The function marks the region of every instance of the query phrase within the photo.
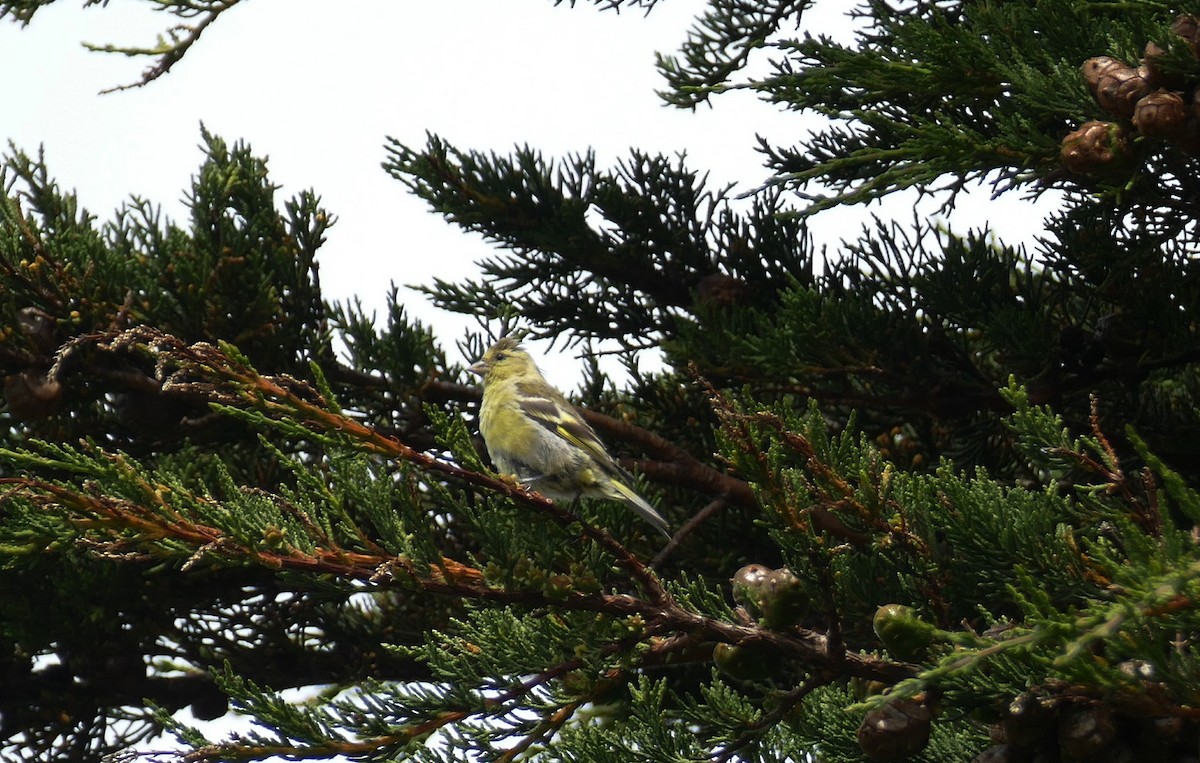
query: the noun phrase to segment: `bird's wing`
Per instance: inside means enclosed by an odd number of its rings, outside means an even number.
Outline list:
[[[670,525],[648,502],[635,492],[630,485],[634,479],[610,455],[595,432],[560,393],[548,386],[518,385],[520,409],[531,419],[590,456],[595,467],[609,475],[609,497],[622,500],[667,537],[671,537]]]
[[[531,419],[589,455],[601,467],[614,467],[618,473],[624,473],[614,461],[595,432],[565,398],[552,388],[530,387],[519,387],[521,409]]]

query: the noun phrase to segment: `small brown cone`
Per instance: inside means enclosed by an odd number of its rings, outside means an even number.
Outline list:
[[[1090,707],[1084,705],[1067,709],[1058,722],[1058,738],[1063,758],[1069,761],[1091,761],[1111,746],[1117,734],[1117,726],[1112,714],[1108,709],[1102,706]]]
[[[897,700],[869,712],[864,718],[857,732],[857,741],[862,752],[873,761],[901,761],[922,751],[928,743],[933,715],[926,705],[916,699],[906,698]]]
[[[1145,47],[1141,65],[1137,70],[1139,74],[1149,85],[1152,90],[1160,88],[1171,90],[1183,90],[1187,84],[1185,76],[1178,72],[1168,72],[1163,69],[1161,61],[1166,52],[1154,42],[1149,42]]]
[[[32,369],[26,369],[18,373],[6,376],[4,380],[4,399],[11,414],[19,420],[28,421],[44,418],[53,414],[62,406],[62,385],[56,380],[49,379],[43,372]]]
[[[1121,126],[1110,122],[1090,121],[1085,123],[1064,138],[1061,145],[1060,157],[1068,170],[1078,174],[1092,174],[1113,168],[1129,157],[1129,146]]]
[[[1182,133],[1188,119],[1188,110],[1180,94],[1167,91],[1158,91],[1142,97],[1137,103],[1133,115],[1133,123],[1138,132],[1144,136],[1159,137],[1172,137]]]
[[[1196,17],[1189,14],[1182,14],[1177,16],[1171,27],[1172,32],[1184,39],[1188,44],[1194,56],[1200,59],[1200,22],[1197,21]]]
[[[1106,56],[1098,56],[1086,60],[1081,68],[1084,79],[1097,102],[1105,111],[1114,116],[1128,118],[1133,115],[1135,107],[1139,100],[1150,92],[1151,86],[1142,75],[1142,70],[1131,67],[1119,60]]]

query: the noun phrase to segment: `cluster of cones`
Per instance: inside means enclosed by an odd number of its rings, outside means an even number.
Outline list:
[[[1196,83],[1187,81],[1184,77],[1164,71],[1161,62],[1165,51],[1152,42],[1147,44],[1140,65],[1135,67],[1108,56],[1093,57],[1083,63],[1082,72],[1089,89],[1101,108],[1114,118],[1110,121],[1088,121],[1066,136],[1061,143],[1061,158],[1067,170],[1079,174],[1093,174],[1119,166],[1131,157],[1130,139],[1136,136],[1171,141],[1190,154],[1200,154],[1200,99]],[[1200,21],[1192,15],[1180,15],[1173,24],[1172,31],[1186,41],[1194,56],[1200,60]]]

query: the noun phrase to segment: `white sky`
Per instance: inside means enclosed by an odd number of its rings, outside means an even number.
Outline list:
[[[389,282],[403,285],[475,273],[472,263],[492,251],[485,242],[446,223],[381,169],[387,135],[420,147],[428,129],[460,148],[508,153],[515,144],[530,144],[552,158],[593,148],[601,165],[608,167],[634,147],[670,155],[687,150],[689,167],[709,172],[713,186],[735,181],[745,191],[768,177],[754,148],[756,132],[787,145],[817,120],[779,110],[744,93],[728,93],[695,113],[665,106],[654,91],[665,86],[653,65],[655,51],[675,52],[704,0],[663,0],[652,13],[599,11],[589,5],[555,7],[550,0],[259,0],[238,5],[214,24],[172,73],[146,87],[102,96],[103,88],[134,81],[146,62],[84,51],[80,41],[149,45],[175,18],[147,10],[145,1],[111,0],[107,8],[80,8],[82,0],[63,0],[39,12],[29,28],[0,23],[0,62],[7,73],[0,136],[31,152],[44,145],[51,174],[66,188],[78,190],[83,205],[103,220],[132,193],[161,204],[170,218],[184,219],[183,192],[201,162],[199,123],[228,140],[246,139],[259,155],[268,155],[274,181],[283,186],[279,201],[312,187],[338,219],[320,255],[322,285],[329,300],[357,298],[381,313]],[[1005,242],[1029,241],[1043,217],[1015,197],[967,206],[953,218],[956,228],[975,227],[990,219]],[[406,291],[410,313],[430,324],[448,350],[471,322],[435,309],[420,295]],[[831,245],[856,235],[864,209],[823,212],[813,226],[820,241]],[[826,2],[807,17],[807,30],[844,37],[849,26],[841,14],[851,3]],[[574,387],[576,361],[551,358],[548,375],[561,386]],[[903,220],[911,219],[914,195],[885,205]]]

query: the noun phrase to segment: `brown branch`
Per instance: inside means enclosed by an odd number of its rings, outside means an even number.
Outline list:
[[[792,510],[795,497],[769,485],[780,506],[789,512],[791,520],[799,525],[809,521],[816,530],[864,548],[873,541],[869,533],[850,528],[838,515],[838,510],[848,507],[871,527],[894,538],[906,548],[922,556],[929,552],[922,538],[901,527],[897,529],[857,499],[854,487],[832,467],[819,457],[810,440],[802,434],[792,431],[780,417],[767,411],[742,412],[708,381],[700,376],[694,363],[690,369],[706,391],[716,414],[726,428],[739,434],[744,447],[755,453],[764,471],[773,472],[775,467],[770,467],[764,451],[757,445],[747,424],[754,423],[770,428],[794,452],[803,459],[805,468],[820,481],[832,487],[832,491],[824,485],[808,479],[809,485],[817,500],[803,509]]]
[[[1106,489],[1107,495],[1119,494],[1124,506],[1128,506],[1131,517],[1143,530],[1156,538],[1162,534],[1161,519],[1155,501],[1154,479],[1152,472],[1144,469],[1141,474],[1140,492],[1145,498],[1140,498],[1135,492],[1136,483],[1127,476],[1122,468],[1118,454],[1102,428],[1099,397],[1093,393],[1090,398],[1089,426],[1099,455],[1094,456],[1087,452],[1066,448],[1053,448],[1048,452],[1071,462],[1108,483]]]
[[[829,654],[826,636],[815,631],[798,627],[786,632],[769,630],[756,625],[742,625],[721,621],[685,610],[672,600],[666,603],[645,600],[626,594],[588,594],[572,592],[563,597],[555,597],[538,590],[511,590],[489,587],[477,581],[380,574],[393,560],[365,554],[318,555],[314,557],[273,555],[277,558],[269,562],[262,558],[272,556],[272,552],[253,552],[255,560],[268,566],[377,582],[384,577],[402,585],[415,586],[428,593],[533,607],[557,608],[569,611],[589,611],[622,618],[638,616],[646,623],[644,637],[684,633],[698,639],[740,645],[763,645],[783,657],[793,658],[817,667],[839,670],[841,674],[869,678],[892,683],[917,675],[914,666],[889,661],[865,654],[846,652],[839,656]]]
[[[752,744],[788,714],[806,696],[816,689],[831,682],[831,675],[818,673],[807,678],[796,688],[776,698],[773,709],[763,714],[755,721],[747,726],[745,732],[737,739],[725,746],[713,763],[723,763],[733,759],[737,752],[744,749]]]
[[[640,446],[643,451],[658,457],[654,460],[621,459],[622,465],[645,476],[653,482],[692,489],[710,496],[721,496],[731,504],[756,509],[758,505],[749,484],[702,462],[686,450],[659,435],[620,419],[595,411],[580,409],[585,420],[599,432],[612,438]],[[479,401],[482,392],[476,387],[432,379],[420,390],[423,398],[439,402],[454,401]]]
[[[85,47],[94,52],[121,53],[128,56],[143,55],[158,55],[158,63],[144,70],[139,80],[129,84],[115,86],[101,90],[101,95],[145,86],[165,75],[176,65],[199,39],[205,30],[224,12],[238,4],[241,0],[222,0],[210,4],[207,14],[195,26],[181,24],[167,30],[173,40],[170,47],[147,48],[125,47],[110,45],[97,45],[84,43]],[[181,39],[175,35],[179,32],[186,32]],[[189,15],[197,15],[199,11],[192,11]]]
[[[718,497],[712,501],[681,526],[664,547],[651,561],[650,566],[654,568],[660,567],[663,562],[667,559],[692,532],[709,518],[729,504],[724,497]]]
[[[825,635],[799,627],[787,632],[767,630],[755,624],[730,623],[688,611],[672,600],[658,601],[622,594],[568,592],[564,597],[540,590],[511,590],[487,586],[476,569],[443,558],[442,567],[421,567],[402,557],[323,548],[307,554],[296,549],[269,550],[250,547],[217,529],[161,515],[165,507],[142,507],[121,500],[81,494],[61,486],[22,478],[8,478],[1,482],[21,487],[21,495],[49,507],[68,507],[96,527],[114,532],[130,526],[145,537],[199,545],[193,559],[203,554],[228,560],[251,562],[271,570],[294,570],[327,579],[332,577],[425,592],[433,595],[535,609],[593,612],[631,623],[642,621],[642,627],[626,640],[604,647],[610,653],[627,650],[641,641],[652,644],[639,662],[644,665],[674,664],[672,657],[703,643],[720,642],[764,648],[781,658],[800,661],[817,673],[833,673],[893,683],[916,675],[915,667],[853,652],[832,653]],[[251,761],[276,756],[307,760],[336,755],[356,756],[400,745],[444,726],[478,714],[507,712],[503,706],[550,680],[584,665],[580,659],[573,659],[551,667],[488,702],[482,710],[447,712],[406,728],[403,733],[358,740],[339,739],[311,746],[285,744],[246,749],[241,743],[212,745],[190,752],[181,759],[195,763],[219,760]],[[577,708],[578,702],[562,707],[526,738],[529,747],[561,726]],[[160,554],[146,554],[145,563],[158,565]],[[12,490],[4,498],[13,500]]]
[[[7,491],[3,498],[10,501],[18,494],[43,506],[68,506],[85,523],[94,527],[131,528],[137,530],[142,541],[178,540],[196,548],[193,558],[203,554],[251,562],[275,570],[291,570],[376,584],[392,583],[432,594],[504,604],[601,613],[617,618],[639,617],[644,623],[643,638],[672,634],[688,634],[700,640],[767,646],[778,654],[820,667],[840,668],[843,673],[894,682],[916,674],[911,666],[853,653],[831,655],[825,635],[801,627],[785,632],[719,621],[684,609],[671,596],[655,596],[652,590],[644,600],[628,594],[568,592],[565,596],[552,595],[540,590],[511,590],[487,586],[479,570],[446,557],[424,577],[421,566],[404,557],[325,549],[309,554],[294,548],[275,550],[250,547],[214,528],[164,516],[155,509],[138,506],[127,501],[84,494],[52,483],[22,477],[0,479],[0,484],[17,486],[21,492]],[[112,542],[128,545],[133,539],[124,538]]]
[[[637,444],[646,452],[657,455],[660,459],[683,465],[711,469],[696,459],[692,454],[668,440],[650,431],[620,419],[595,411],[585,409],[581,412],[589,424],[602,433],[610,435],[622,441]]]
[[[431,379],[421,386],[419,393],[421,398],[439,403],[457,401],[479,402],[482,397],[482,391],[478,386],[461,384],[438,379]]]
[[[496,760],[506,763],[516,760],[519,755],[560,728],[571,718],[581,705],[594,700],[596,690],[588,695],[564,704],[544,718],[535,729],[520,740],[511,748]],[[535,678],[525,682],[520,687],[521,693],[509,692],[504,701],[508,702],[528,694],[532,689],[549,681],[586,665],[582,659],[576,658],[559,664],[539,673]],[[616,642],[606,645],[601,650],[601,656],[609,656],[630,645],[620,642]],[[614,679],[624,672],[613,668],[608,674]]]
[[[310,553],[294,548],[272,549],[243,542],[219,529],[193,522],[148,485],[144,503],[95,494],[99,487],[72,488],[28,478],[7,478],[0,482],[18,487],[21,495],[44,506],[69,508],[103,557],[137,550],[159,559],[168,553],[162,541],[182,542],[193,549],[189,566],[206,557],[248,562],[273,570],[288,570],[415,590],[434,595],[522,607],[598,613],[633,624],[641,623],[631,641],[652,643],[651,659],[663,664],[669,656],[666,651],[708,641],[761,647],[783,659],[795,660],[812,669],[894,683],[916,675],[916,667],[832,647],[826,635],[802,627],[773,632],[752,623],[731,623],[689,611],[674,600],[651,570],[609,535],[581,522],[582,532],[629,571],[645,597],[619,593],[549,593],[542,590],[511,590],[489,586],[476,568],[445,557],[431,566],[404,557],[323,547]],[[209,344],[186,345],[173,337],[144,327],[90,337],[100,349],[149,351],[158,361],[157,374],[164,388],[205,394],[210,401],[251,410],[307,427],[317,437],[345,438],[362,450],[414,464],[424,472],[506,496],[564,524],[579,522],[569,511],[517,485],[433,457],[334,411],[309,386],[288,377],[265,377]],[[408,729],[403,736],[331,742],[321,754],[359,754],[409,740]],[[195,751],[189,761],[214,760],[230,751],[214,747]],[[469,714],[451,713],[430,720],[431,729],[466,718]],[[309,751],[281,748],[268,754],[310,758]],[[541,684],[549,673],[531,679]],[[709,514],[720,509],[715,501]]]
[[[730,504],[746,508],[758,509],[759,505],[750,484],[702,465],[698,468],[683,464],[655,461],[621,459],[622,465],[645,476],[653,482],[693,489],[707,495],[720,497]]]
[[[533,731],[521,739],[511,748],[507,750],[497,759],[498,763],[512,763],[532,746],[554,733],[573,717],[578,708],[585,703],[581,698],[561,706],[544,719]]]
[[[768,426],[776,431],[788,446],[805,459],[805,464],[808,469],[832,484],[841,497],[836,499],[828,495],[822,496],[823,501],[807,506],[804,512],[814,529],[861,547],[869,544],[872,540],[870,534],[850,528],[831,510],[849,504],[865,519],[869,518],[867,510],[853,497],[854,491],[845,480],[819,458],[807,438],[790,431],[778,417],[765,412],[746,414],[736,410],[723,395],[703,379],[715,411],[726,426],[735,424],[741,428],[743,439],[749,442],[750,438],[744,425],[751,421]],[[764,464],[765,469],[765,458],[758,447],[754,446]],[[894,532],[886,523],[880,523],[885,531]],[[801,521],[796,516],[793,521]]]
[[[584,535],[611,554],[631,575],[655,602],[667,602],[672,599],[653,573],[623,545],[607,533],[581,520],[567,509],[517,484],[468,469],[417,450],[393,437],[385,435],[353,419],[331,410],[308,385],[291,378],[262,376],[256,371],[233,360],[214,346],[206,343],[187,345],[177,338],[148,327],[135,327],[119,334],[95,334],[82,339],[109,351],[139,349],[152,352],[157,358],[157,372],[165,391],[207,394],[210,402],[250,409],[291,420],[328,435],[346,437],[361,449],[389,458],[406,461],[425,471],[506,496],[551,518],[566,527],[578,522]],[[195,380],[196,373],[215,378],[216,382]]]
[[[454,722],[467,718],[471,714],[462,710],[443,713],[431,720],[408,727],[400,733],[357,740],[331,740],[321,744],[307,745],[281,744],[265,746],[251,746],[241,740],[202,747],[176,758],[184,763],[231,762],[253,761],[276,757],[292,760],[326,759],[337,756],[353,758],[364,756],[386,748],[400,748],[412,741]],[[162,755],[179,755],[174,753],[145,752],[146,757]]]

